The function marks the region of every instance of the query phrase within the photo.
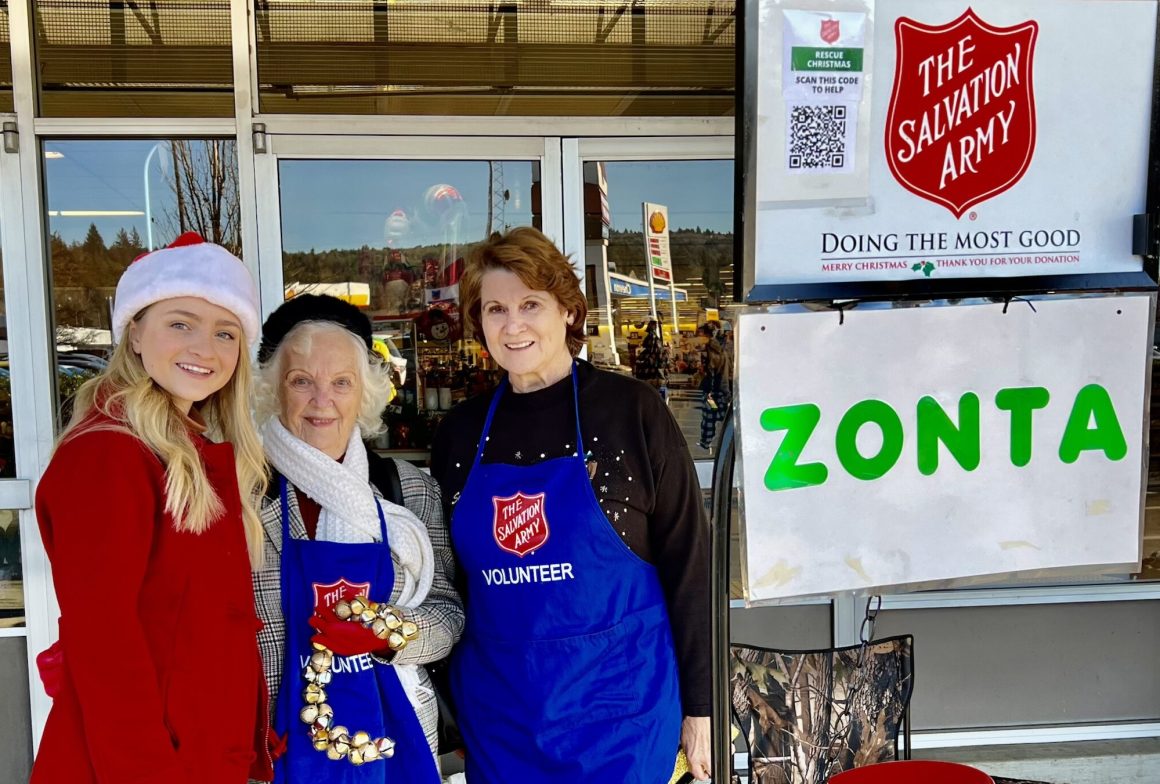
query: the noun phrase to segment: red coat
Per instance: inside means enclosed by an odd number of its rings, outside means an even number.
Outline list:
[[[58,447],[37,489],[36,509],[61,609],[60,636],[65,671],[62,687],[53,704],[29,784],[245,784],[248,776],[265,780],[273,778],[265,742],[268,709],[256,636],[258,630],[232,447],[195,437],[210,481],[227,509],[202,535],[178,532],[164,509],[165,474],[161,462],[142,442],[124,432],[86,431]]]

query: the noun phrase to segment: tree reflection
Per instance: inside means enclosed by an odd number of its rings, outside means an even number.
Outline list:
[[[112,245],[108,246],[95,224],[91,223],[83,242],[67,243],[56,230],[50,234],[49,243],[52,264],[55,307],[58,330],[70,330],[74,332],[79,328],[109,329],[108,299],[113,296],[117,279],[130,262],[144,251],[139,234],[135,228],[118,230]]]
[[[169,232],[174,237],[188,231],[195,231],[208,241],[224,246],[237,256],[241,254],[240,217],[240,202],[238,188],[238,167],[235,142],[231,140],[174,140],[169,143],[173,166],[169,178],[173,201],[166,211]]]
[[[82,203],[101,223],[91,222],[82,239],[72,236],[69,222],[77,216],[50,212],[49,246],[54,304],[57,376],[58,422],[64,424],[71,414],[71,399],[80,385],[103,367],[111,345],[111,309],[118,279],[131,262],[149,250],[141,235],[148,224],[137,218],[144,203],[146,222],[158,216],[152,230],[153,247],[164,247],[183,232],[193,231],[239,255],[241,250],[237,149],[233,140],[168,140],[143,148],[146,152],[136,159],[139,142],[103,141],[101,148],[139,162],[132,181],[139,183],[144,173],[146,193],[125,188],[121,179],[111,177],[106,190],[88,192],[102,193],[99,203]],[[77,169],[90,173],[94,170],[91,151],[86,162],[78,147],[67,151],[66,160],[71,156]],[[49,192],[58,187],[68,192],[67,178],[55,179],[50,168],[46,182]],[[0,426],[0,477],[7,469],[5,436]],[[163,186],[148,193],[149,177],[163,178]],[[0,388],[0,417],[4,417],[4,394]],[[116,214],[126,215],[118,227]]]
[[[729,273],[722,277],[722,272],[731,266],[733,259],[733,234],[695,227],[672,229],[670,239],[674,279],[679,287],[690,279],[701,281],[708,295],[707,307],[721,307],[732,283]],[[612,270],[646,281],[648,273],[643,232],[638,230],[613,230],[609,233],[608,258]]]
[[[91,223],[83,240],[67,241],[62,235],[60,221],[69,219],[50,216],[49,246],[58,345],[89,348],[107,348],[110,341],[110,305],[119,276],[134,259],[148,250],[133,219],[129,218],[115,230],[111,244],[95,223]],[[151,195],[155,201],[165,201],[158,211],[160,217],[154,236],[156,247],[163,247],[185,231],[192,231],[241,255],[240,206],[236,144],[231,140],[172,140],[161,142],[160,154],[166,156],[168,165],[159,167],[166,186]],[[104,204],[92,206],[114,210],[129,206],[124,204]],[[108,232],[108,218],[102,218]],[[53,187],[50,171],[48,187]]]

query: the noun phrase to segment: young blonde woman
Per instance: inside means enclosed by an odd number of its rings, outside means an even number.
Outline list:
[[[266,741],[266,708],[250,574],[263,549],[256,505],[265,489],[263,456],[250,413],[251,373],[247,345],[257,341],[260,325],[256,288],[244,265],[228,250],[185,234],[173,245],[138,258],[119,279],[113,317],[114,353],[107,369],[79,390],[73,416],[37,489],[36,509],[61,609],[57,689],[30,783],[242,784],[250,777],[268,781],[272,776]]]

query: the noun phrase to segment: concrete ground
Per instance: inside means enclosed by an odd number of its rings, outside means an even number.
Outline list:
[[[950,749],[915,749],[913,756],[918,759],[935,759],[972,765],[993,776],[1049,782],[1053,784],[1157,784],[1160,780],[1160,738],[1000,746],[979,746]]]
[[[971,765],[993,776],[1055,784],[1160,784],[1160,738],[1145,739],[995,746],[977,746],[949,749],[915,749],[914,759],[932,759]],[[443,773],[446,778],[462,769],[462,761],[449,756],[443,758]],[[454,784],[460,784],[461,779],[450,778]]]

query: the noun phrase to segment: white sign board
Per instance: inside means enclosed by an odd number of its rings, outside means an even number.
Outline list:
[[[649,262],[652,280],[662,282],[667,285],[673,282],[672,269],[672,262],[669,239],[669,222],[667,206],[644,202],[643,209],[644,233],[646,248],[646,256]]]
[[[1145,211],[1157,12],[1155,0],[758,0],[756,76],[754,152],[756,162],[755,283],[773,285],[1141,271],[1143,261],[1132,253],[1132,217]]]
[[[1093,571],[1134,571],[1140,559],[1146,393],[1150,369],[1151,295],[1124,295],[914,308],[811,312],[797,305],[743,314],[738,320],[738,420],[743,500],[742,571],[747,601],[756,603],[788,597],[1022,572],[1091,566]]]

